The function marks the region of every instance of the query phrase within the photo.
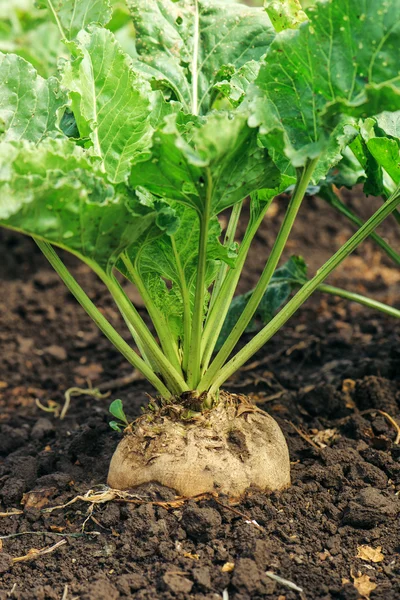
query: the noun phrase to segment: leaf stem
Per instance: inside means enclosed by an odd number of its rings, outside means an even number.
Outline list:
[[[36,237],[32,237],[35,241],[52,266],[58,274],[66,286],[80,304],[102,332],[133,367],[140,371],[144,376],[165,399],[169,399],[172,394],[158,377],[154,371],[149,367],[141,357],[137,355],[100,312],[70,273],[61,260],[51,245],[43,241]]]
[[[239,250],[234,268],[230,269],[227,274],[212,308],[209,312],[208,315],[202,341],[202,374],[207,369],[231,303],[244,266],[253,239],[257,231],[264,219],[266,213],[273,200],[273,197],[265,205],[255,220],[251,218]]]
[[[189,293],[186,278],[174,237],[172,234],[171,239],[171,243],[179,278],[179,284],[182,296],[183,310],[184,314],[183,315],[183,342],[182,346],[183,358],[182,365],[184,373],[187,373],[188,369],[191,334],[191,306]]]
[[[224,240],[224,246],[227,246],[234,242],[236,232],[239,220],[243,205],[243,200],[237,203],[233,206],[229,221]],[[226,263],[222,262],[219,269],[214,285],[209,306],[209,311],[211,310],[220,291],[228,270],[228,266]]]
[[[203,328],[205,293],[205,282],[207,262],[207,253],[208,233],[211,210],[211,204],[213,189],[212,179],[209,168],[206,172],[207,179],[204,211],[200,216],[200,232],[196,289],[191,335],[187,377],[188,384],[191,389],[195,389],[200,380],[201,346],[201,340]]]
[[[343,203],[332,188],[324,186],[320,189],[319,196],[322,198],[329,204],[338,210],[342,214],[347,217],[350,221],[359,227],[363,226],[363,220],[360,218]],[[394,250],[391,247],[384,239],[375,232],[373,232],[370,237],[389,257],[395,264],[400,265],[400,255]]]
[[[375,212],[373,216],[324,264],[310,281],[304,285],[279,313],[217,373],[211,379],[208,372],[197,387],[200,393],[206,391],[212,396],[229,377],[254,355],[289,319],[340,263],[360,245],[394,210],[400,204],[399,185],[389,200]]]
[[[106,285],[121,311],[130,321],[135,331],[136,331],[144,345],[145,351],[151,361],[155,363],[164,380],[166,381],[169,388],[173,393],[179,395],[183,392],[189,390],[183,378],[168,360],[158,345],[144,321],[136,309],[127,297],[125,293],[116,279],[104,273],[95,271]]]
[[[243,312],[214,360],[205,376],[208,381],[212,381],[229,357],[232,351],[251,320],[268,286],[277,266],[289,236],[316,165],[319,159],[314,159],[305,167],[298,176],[296,187],[280,229],[261,277]]]
[[[352,292],[326,284],[322,284],[318,286],[318,291],[343,298],[357,303],[379,311],[381,312],[400,319],[400,310],[360,294]]]
[[[134,267],[129,257],[124,253],[120,257],[129,274],[129,277],[132,282],[137,288],[142,298],[158,336],[163,350],[167,358],[178,372],[183,376],[177,349],[174,345],[173,341],[173,337],[170,331],[163,315],[154,303],[140,277]]]
[[[68,39],[62,26],[56,11],[54,7],[53,2],[52,0],[47,0],[48,5],[51,12],[55,20],[57,26],[60,32],[62,38],[64,42],[68,42]]]

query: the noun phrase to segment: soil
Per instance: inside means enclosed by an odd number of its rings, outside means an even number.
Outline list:
[[[96,505],[79,500],[69,506],[46,512],[92,490],[103,489],[110,458],[121,436],[109,428],[108,398],[98,399],[85,395],[74,398],[64,421],[38,407],[36,400],[53,410],[62,406],[66,388],[111,385],[111,398],[122,397],[126,413],[133,419],[147,403],[151,388],[139,379],[125,386],[122,379],[131,373],[128,365],[99,333],[53,273],[30,240],[1,231],[0,244],[0,503],[0,599],[37,600],[195,599],[353,600],[367,596],[372,600],[394,600],[400,598],[400,445],[395,443],[396,429],[385,414],[400,422],[400,324],[389,317],[330,297],[315,295],[271,342],[225,386],[231,392],[250,395],[260,408],[267,410],[280,424],[290,447],[293,486],[283,492],[270,494],[253,490],[243,499],[211,497],[178,502],[171,490],[150,484],[128,496]],[[305,255],[312,273],[350,234],[353,229],[318,200],[310,199],[302,211],[287,251]],[[369,294],[399,307],[400,273],[369,241],[330,279],[333,284]],[[272,213],[257,238],[243,286],[253,285],[282,218],[284,198],[278,210]],[[119,314],[95,277],[69,257],[67,263],[111,322],[123,330]],[[399,241],[394,222],[389,219],[379,231],[398,248]],[[377,204],[355,197],[351,201],[366,218]],[[49,553],[35,556],[31,549],[47,549]],[[289,581],[280,584],[271,574]],[[29,554],[30,560],[16,560]]]

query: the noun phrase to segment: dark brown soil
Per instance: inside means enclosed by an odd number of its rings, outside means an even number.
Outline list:
[[[43,509],[62,504],[105,482],[109,460],[120,436],[109,428],[108,399],[96,400],[87,396],[76,397],[64,422],[39,409],[34,402],[63,404],[63,391],[72,386],[100,385],[130,374],[129,367],[83,313],[29,240],[1,231],[0,250],[0,530],[0,599],[36,600],[197,599],[351,600],[368,596],[373,600],[397,600],[400,596],[400,445],[394,443],[397,431],[380,410],[400,422],[400,325],[394,319],[333,299],[316,295],[296,316],[227,386],[232,392],[249,394],[279,421],[289,442],[292,464],[293,486],[283,493],[267,495],[255,491],[237,503],[223,497],[175,504],[172,491],[151,487],[140,491],[143,503],[113,502],[93,506],[81,501],[47,514]],[[352,229],[318,201],[309,200],[310,213],[303,210],[287,253],[303,253],[314,271],[348,236]],[[400,273],[369,242],[339,270],[332,282],[399,305]],[[109,319],[121,328],[121,320],[99,282],[83,267],[70,258],[67,262]],[[282,215],[280,210],[266,225],[258,237],[245,283],[248,287],[261,267]],[[152,390],[140,380],[113,392],[111,398],[121,397],[129,417],[137,416]],[[49,548],[63,539],[67,542],[48,554],[23,562],[11,562],[34,549]],[[395,228],[389,220],[381,232],[399,246]],[[267,570],[303,589],[301,593],[268,577]],[[370,560],[358,558],[363,546],[381,550]],[[374,207],[354,201],[366,217]],[[2,517],[2,513],[23,510],[20,515]]]

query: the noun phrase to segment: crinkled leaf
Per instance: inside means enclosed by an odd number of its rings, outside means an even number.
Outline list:
[[[400,146],[399,129],[399,118],[400,112],[383,112],[375,117],[366,119],[359,124],[360,133],[350,146],[352,158],[351,162],[344,160],[338,166],[338,174],[334,177],[328,177],[337,185],[345,185],[349,187],[357,182],[364,181],[364,193],[376,196],[390,194],[394,189],[394,185],[398,180],[399,171],[398,164],[398,150]]]
[[[396,0],[372,0],[367,3],[363,0],[355,0],[351,3],[340,0],[332,0],[328,2],[321,2],[307,11],[310,21],[301,25],[298,30],[287,30],[278,35],[270,46],[256,82],[261,94],[254,104],[256,111],[251,123],[261,125],[264,142],[270,149],[288,156],[295,166],[302,166],[311,158],[317,157],[326,150],[328,136],[337,123],[338,115],[357,116],[373,115],[384,109],[393,110],[400,107],[398,49],[400,42],[400,3]]]
[[[223,67],[218,74],[217,78],[219,81],[214,85],[214,89],[218,91],[223,96],[229,100],[233,107],[237,107],[244,99],[249,86],[256,80],[260,67],[260,62],[252,60],[246,63],[237,69],[232,65],[228,65]]]
[[[126,253],[130,260],[134,278],[121,260],[117,266],[128,279],[140,278],[155,305],[160,309],[176,338],[181,338],[183,334],[183,325],[184,299],[183,286],[187,291],[191,311],[193,311],[197,274],[199,238],[200,231],[199,218],[197,213],[193,208],[171,201],[169,208],[178,219],[178,225],[172,233],[160,228],[158,219],[154,226],[150,229],[128,249]],[[217,219],[213,217],[209,224],[207,251],[207,271],[205,285],[205,294],[215,277],[217,268],[221,261],[225,262],[233,268],[236,256],[231,250],[220,243],[221,227]]]
[[[307,20],[307,16],[303,10],[299,0],[266,0],[265,5],[266,10],[277,32],[287,29],[294,29]]]
[[[34,68],[22,58],[13,54],[0,54],[0,138],[7,141],[25,139],[36,143],[48,135],[56,135],[58,131],[58,111],[66,102],[65,96],[60,92],[57,80],[53,78],[46,80],[39,76]]]
[[[375,191],[377,195],[386,193],[384,185],[384,170],[396,184],[400,182],[400,159],[399,155],[400,143],[400,111],[392,113],[384,112],[373,118],[368,119],[363,123],[361,128],[363,153],[359,152],[359,159],[364,162],[374,163],[376,172],[375,179],[377,183]]]
[[[210,109],[215,93],[213,89],[217,74],[223,65],[231,65],[237,70],[250,60],[258,60],[265,53],[275,34],[268,17],[261,8],[248,7],[231,0],[128,0],[137,34],[136,45],[141,68],[145,69],[155,82],[170,89],[174,97],[182,103],[186,111],[195,113],[204,114]]]
[[[293,256],[281,267],[276,270],[252,320],[246,331],[251,332],[257,330],[259,323],[266,324],[272,319],[275,313],[288,299],[293,290],[297,288],[307,281],[307,268],[305,262],[301,257]],[[243,312],[253,292],[251,291],[243,295],[236,296],[232,302],[224,322],[216,347],[217,352],[220,349]]]
[[[337,188],[346,187],[350,189],[356,185],[356,184],[364,182],[366,178],[366,171],[357,159],[352,149],[358,142],[358,137],[349,147],[344,149],[342,159],[336,168],[332,169],[327,178],[326,181],[329,185],[334,184]]]
[[[88,31],[81,31],[75,41],[69,44],[75,56],[74,60],[65,64],[63,74],[63,84],[69,91],[72,108],[81,137],[90,137],[94,153],[101,158],[110,181],[118,183],[124,181],[128,175],[132,161],[140,155],[148,151],[153,130],[150,123],[151,102],[151,92],[149,84],[143,80],[131,68],[130,59],[124,54],[112,33],[105,29],[90,27]]]
[[[380,167],[386,171],[397,185],[400,181],[400,151],[399,142],[394,139],[379,137],[369,139],[367,146],[369,151]]]
[[[89,161],[84,152],[73,143],[66,140],[49,140],[36,146],[27,142],[1,143],[0,148],[0,224],[26,234],[35,236],[72,252],[90,264],[97,263],[104,270],[111,268],[123,250],[139,237],[154,220],[155,211],[140,204],[136,197],[129,197],[120,193],[104,180],[99,170]]]
[[[91,24],[105,25],[110,21],[112,14],[111,6],[109,0],[39,0],[37,5],[41,8],[47,8],[52,19],[58,24],[64,35],[69,40],[75,38],[79,31]]]
[[[133,167],[130,182],[133,187],[142,186],[158,196],[175,199],[195,208],[202,214],[204,210],[208,176],[210,176],[212,189],[212,214],[215,215],[244,198],[253,191],[265,187],[273,188],[279,185],[282,176],[269,158],[267,151],[259,146],[256,131],[248,126],[246,114],[211,113],[205,120],[194,119],[183,126],[179,123],[174,115],[166,119],[166,125],[154,134],[151,158]]]

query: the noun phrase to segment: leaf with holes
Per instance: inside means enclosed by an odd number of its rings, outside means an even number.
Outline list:
[[[218,74],[223,66],[230,66],[237,70],[250,61],[257,61],[264,55],[274,36],[274,30],[266,13],[260,8],[255,8],[242,5],[232,0],[177,0],[128,0],[137,34],[136,43],[139,62],[138,67],[145,71],[154,84],[160,86],[181,103],[186,111],[196,114],[204,114],[210,109],[216,94],[214,87],[218,82]]]

